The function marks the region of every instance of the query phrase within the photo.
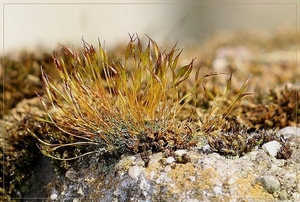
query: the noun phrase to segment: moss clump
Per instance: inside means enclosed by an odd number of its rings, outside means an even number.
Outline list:
[[[235,103],[249,93],[244,93],[248,79],[242,86],[233,100],[227,105],[223,104],[231,85],[231,74],[228,80],[225,93],[220,101],[202,85],[203,93],[214,100],[214,107],[205,114],[196,114],[197,119],[179,120],[178,116],[187,103],[195,105],[188,113],[192,114],[196,112],[197,97],[202,80],[208,77],[218,75],[218,73],[210,73],[200,77],[200,67],[196,68],[193,65],[194,59],[188,64],[181,67],[177,66],[181,51],[177,52],[175,45],[169,52],[161,50],[155,42],[150,37],[145,49],[137,36],[131,36],[122,59],[113,59],[99,43],[99,50],[83,41],[84,47],[82,54],[63,46],[62,47],[63,56],[53,55],[54,62],[60,78],[59,83],[53,82],[42,69],[42,78],[44,82],[47,96],[55,111],[51,113],[42,99],[40,99],[49,117],[43,121],[53,123],[60,131],[69,136],[64,144],[53,144],[42,138],[38,138],[43,145],[41,149],[44,154],[59,159],[73,159],[81,156],[67,158],[54,156],[52,152],[67,147],[73,147],[77,148],[83,145],[90,145],[93,149],[83,155],[95,152],[106,154],[118,155],[127,152],[139,153],[151,150],[155,152],[187,148],[195,144],[200,130],[204,135],[209,131],[220,129],[225,122],[225,119],[232,109]],[[189,80],[193,80],[192,85]]]

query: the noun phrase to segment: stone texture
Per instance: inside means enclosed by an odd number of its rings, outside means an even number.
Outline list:
[[[175,162],[168,164],[164,163],[168,157],[164,157],[161,153],[153,154],[147,166],[143,167],[135,165],[134,160],[139,155],[133,156],[123,156],[116,165],[110,165],[110,169],[101,170],[103,166],[91,161],[89,161],[90,167],[82,170],[77,175],[81,176],[82,181],[75,186],[70,180],[65,179],[65,194],[58,194],[58,200],[76,198],[79,200],[91,200],[96,198],[103,202],[118,201],[125,201],[129,199],[132,201],[238,201],[244,199],[251,201],[264,200],[272,201],[277,200],[290,200],[295,201],[299,195],[300,177],[300,169],[293,156],[288,160],[282,160],[268,155],[266,151],[261,148],[257,148],[256,150],[240,158],[233,159],[229,159],[216,153],[206,153],[194,151],[187,151],[187,153],[193,153],[194,158],[199,160],[185,163]],[[81,189],[85,195],[81,196],[77,191]],[[57,186],[56,189],[62,191],[64,186]],[[134,172],[139,174],[133,176]]]
[[[281,148],[281,144],[277,141],[270,141],[272,142],[268,142],[263,145],[262,148],[266,150],[270,155],[275,157],[280,149]]]
[[[276,191],[280,188],[280,184],[279,180],[274,176],[269,175],[265,176],[264,176],[259,179],[259,180],[267,191],[270,193],[274,193]]]

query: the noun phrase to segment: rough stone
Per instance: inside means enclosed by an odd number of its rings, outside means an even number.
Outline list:
[[[276,133],[278,137],[279,136],[282,135],[287,139],[289,139],[295,136],[299,136],[300,138],[300,128],[296,127],[289,126],[285,127],[281,129]]]
[[[71,168],[72,169],[70,169],[65,173],[65,177],[74,182],[76,182],[78,179],[77,175],[75,170]]]
[[[56,193],[54,193],[50,195],[50,200],[56,200],[58,196]]]
[[[188,153],[187,152],[186,150],[177,150],[174,152],[175,156],[182,156]]]
[[[278,179],[274,176],[273,176],[267,175],[269,176],[264,176],[259,179],[259,180],[263,185],[266,190],[270,193],[274,193],[276,191],[280,188],[280,183]]]
[[[140,177],[141,170],[139,166],[131,166],[133,167],[129,168],[128,173],[130,177],[134,179],[138,179],[139,175]]]
[[[153,156],[149,159],[148,166],[149,167],[155,167],[160,165],[159,161],[162,159],[163,155],[161,152],[159,153],[151,155]]]
[[[169,157],[166,159],[166,163],[169,164],[173,163],[175,160],[173,157]]]
[[[270,155],[275,157],[280,149],[281,148],[281,144],[277,141],[270,141],[272,142],[268,142],[263,145],[262,148],[266,150]]]
[[[222,187],[218,186],[217,186],[213,188],[213,191],[216,196],[222,195]]]

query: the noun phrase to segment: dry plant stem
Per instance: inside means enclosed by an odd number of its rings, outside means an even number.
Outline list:
[[[72,160],[83,157],[84,156],[91,154],[96,153],[96,151],[87,152],[81,155],[69,158],[60,158],[49,154],[52,152],[53,152],[58,149],[63,147],[67,147],[79,145],[81,146],[84,145],[89,145],[94,143],[90,142],[77,142],[66,144],[60,145],[62,144],[51,144],[44,141],[37,137],[31,130],[27,128],[27,131],[34,137],[39,140],[39,141],[42,145],[47,146],[47,149],[45,150],[41,149],[41,147],[38,148],[42,151],[42,152],[44,155],[57,160]],[[95,142],[94,144],[97,145]]]
[[[205,86],[203,84],[202,86],[206,95],[216,102],[215,103],[215,104],[208,114],[208,120],[205,120],[201,127],[202,131],[208,133],[217,128],[222,128],[222,126],[225,122],[226,118],[231,112],[236,103],[244,97],[248,95],[251,95],[253,93],[244,93],[245,90],[251,77],[251,74],[248,78],[242,85],[233,101],[232,100],[229,106],[224,108],[223,106],[223,102],[227,96],[231,86],[232,73],[231,72],[229,79],[228,78],[226,89],[221,101],[217,102],[215,96],[214,98],[213,94],[206,90]]]

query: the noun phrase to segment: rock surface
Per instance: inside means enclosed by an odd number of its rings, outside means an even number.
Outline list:
[[[293,201],[300,201],[300,175],[299,158],[300,154],[299,145],[294,145],[292,157],[288,160],[278,159],[271,155],[264,148],[258,148],[242,157],[230,159],[213,152],[205,153],[200,148],[183,152],[189,157],[190,161],[181,164],[179,158],[174,162],[170,162],[175,157],[165,156],[161,153],[153,154],[146,166],[137,166],[137,156],[123,156],[117,164],[105,164],[105,162],[100,163],[96,161],[97,157],[87,159],[89,167],[75,173],[79,180],[74,184],[74,179],[62,178],[57,178],[56,182],[55,190],[59,190],[57,194],[57,200],[80,200],[84,199],[108,202],[113,201],[151,201],[238,201],[242,200],[253,201],[272,201],[276,200]],[[182,151],[177,151],[175,155],[182,154]],[[48,200],[54,196],[50,193]]]
[[[264,149],[269,153],[267,154],[271,154],[270,155],[275,157],[280,149],[281,148],[281,144],[277,141],[271,141],[266,143],[261,147]]]
[[[300,147],[299,134],[300,128],[288,126],[278,131],[277,136],[282,135],[291,146],[293,152],[291,158],[285,160],[276,158],[273,152],[265,148],[270,142],[265,144],[264,148],[256,148],[242,157],[230,159],[213,152],[208,144],[188,150],[176,150],[173,156],[166,156],[162,153],[155,153],[150,156],[148,161],[144,161],[140,154],[129,156],[124,156],[115,163],[110,163],[102,159],[97,153],[81,159],[81,166],[71,168],[61,175],[54,174],[52,166],[48,161],[41,161],[41,166],[36,168],[35,177],[36,181],[27,181],[32,188],[25,196],[30,201],[41,199],[49,201],[72,201],[92,200],[108,202],[113,201],[164,201],[238,201],[242,200],[253,201],[267,200],[300,201]],[[35,105],[40,100],[34,99],[22,102],[19,107],[12,111],[17,111],[15,119],[25,117],[21,110],[40,111]],[[1,123],[9,128],[10,119],[4,119]],[[275,149],[271,144],[270,149]],[[39,190],[43,191],[37,195]]]

